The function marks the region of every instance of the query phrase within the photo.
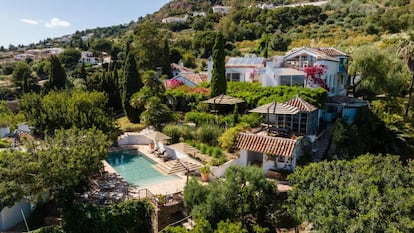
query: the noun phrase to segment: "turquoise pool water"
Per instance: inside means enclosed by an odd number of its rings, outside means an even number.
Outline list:
[[[129,183],[134,185],[143,186],[151,185],[159,182],[170,181],[177,179],[177,177],[173,176],[168,176],[164,175],[151,166],[155,163],[144,155],[135,150],[128,150],[126,151],[122,151],[114,152],[110,153],[107,159],[108,163]]]

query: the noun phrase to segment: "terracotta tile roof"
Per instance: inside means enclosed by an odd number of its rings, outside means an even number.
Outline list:
[[[324,53],[329,56],[333,57],[340,56],[348,56],[347,54],[335,48],[331,47],[326,47],[322,48],[315,48],[315,50],[318,50]]]
[[[296,53],[298,54],[296,55],[302,55],[307,53],[311,53],[319,60],[326,60],[337,61],[338,63],[339,59],[338,60],[337,56],[348,56],[348,55],[336,49],[331,47],[327,48],[316,48],[303,47],[299,48],[295,48],[290,51],[285,55],[285,59]]]
[[[285,104],[293,106],[299,109],[300,109],[301,112],[312,112],[318,109],[317,108],[317,107],[307,102],[298,96],[297,96],[292,99],[288,100]]]
[[[249,133],[239,133],[236,147],[240,149],[244,149],[250,151],[264,153],[279,156],[292,157],[296,142],[296,140],[286,138],[267,136],[258,135]]]
[[[185,67],[179,64],[173,63],[170,65],[173,70],[176,69],[174,70],[179,70],[181,72],[195,72],[192,69]]]
[[[199,85],[200,84],[203,82],[207,82],[208,78],[208,74],[206,73],[200,73],[186,72],[182,72],[177,76],[181,76],[193,82],[194,83]]]

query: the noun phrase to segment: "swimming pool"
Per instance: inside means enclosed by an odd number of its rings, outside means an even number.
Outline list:
[[[109,154],[107,160],[109,164],[113,167],[116,172],[120,175],[129,183],[134,185],[143,186],[152,185],[159,182],[172,181],[178,179],[175,175],[165,175],[161,173],[152,167],[154,162],[135,150],[127,150],[123,151],[113,152]]]

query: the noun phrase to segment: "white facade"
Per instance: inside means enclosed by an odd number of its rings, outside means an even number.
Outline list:
[[[98,63],[92,52],[87,51],[83,51],[81,54],[81,59],[80,57],[79,63],[89,64],[94,65]]]
[[[326,66],[327,68],[324,75],[320,79],[325,83],[329,89],[328,96],[340,95],[344,96],[347,92],[347,83],[348,76],[345,67],[348,57],[348,55],[334,48],[310,48],[304,47],[290,51],[284,56],[276,56],[271,59],[266,59],[263,57],[254,57],[254,56],[242,58],[230,58],[226,65],[226,76],[228,81],[253,82],[261,82],[264,87],[269,86],[277,86],[281,85],[294,86],[304,86],[313,88],[321,86],[315,82],[309,82],[306,78],[305,68],[317,64]],[[256,62],[254,61],[263,61],[263,64]]]
[[[8,127],[0,127],[0,138],[2,138],[9,134],[10,132],[10,128]]]
[[[162,19],[162,23],[185,23],[187,21],[188,15],[183,16],[185,17],[169,17]]]
[[[23,53],[24,54],[19,54],[15,56],[15,60],[22,60],[31,59],[35,59],[35,55]]]
[[[27,219],[29,217],[32,211],[32,207],[30,202],[26,200],[21,200],[21,201],[17,203],[13,206],[9,208],[10,207],[6,207],[1,210],[0,211],[0,231],[6,231],[17,224],[23,221],[23,218],[22,211]]]
[[[232,7],[224,6],[216,5],[212,7],[213,13],[220,13],[225,14],[229,13],[229,12],[231,8]]]

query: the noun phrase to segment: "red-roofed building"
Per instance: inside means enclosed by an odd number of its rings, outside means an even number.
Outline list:
[[[270,136],[264,133],[257,134],[249,133],[239,133],[236,146],[240,151],[239,164],[243,166],[254,165],[258,165],[263,167],[264,172],[266,172],[270,169],[294,171],[298,157],[300,157],[303,152],[299,143],[304,139],[302,137],[294,139]]]

